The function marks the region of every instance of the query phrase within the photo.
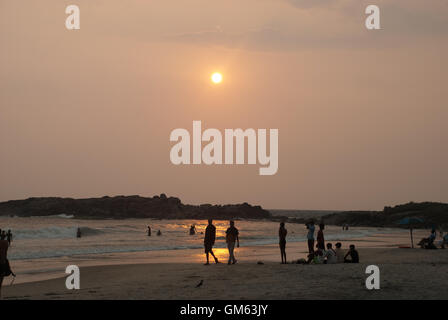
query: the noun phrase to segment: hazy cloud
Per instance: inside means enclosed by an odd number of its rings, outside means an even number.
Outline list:
[[[294,6],[299,8],[306,9],[317,7],[330,6],[334,6],[340,3],[340,0],[284,0]]]
[[[223,46],[233,48],[243,48],[253,50],[294,50],[304,48],[343,47],[383,47],[412,45],[419,41],[429,41],[436,40],[441,36],[445,37],[448,33],[448,3],[437,0],[429,0],[425,2],[397,0],[393,2],[377,1],[381,11],[381,31],[367,31],[364,26],[366,15],[364,11],[366,7],[371,2],[364,0],[284,0],[295,7],[303,9],[314,9],[312,15],[297,13],[297,20],[292,20],[278,22],[279,27],[261,27],[239,32],[228,32],[220,28],[216,28],[194,32],[187,32],[165,36],[166,41],[177,41],[199,45]],[[447,14],[440,14],[445,10]]]

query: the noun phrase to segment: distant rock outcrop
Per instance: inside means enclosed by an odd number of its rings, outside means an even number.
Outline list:
[[[246,203],[230,205],[213,205],[207,204],[198,206],[192,205],[185,205],[178,198],[172,197],[167,197],[164,193],[159,196],[151,197],[129,196],[122,196],[81,199],[51,197],[31,198],[23,200],[13,200],[0,203],[0,216],[19,216],[23,217],[34,216],[46,216],[63,214],[72,215],[76,218],[90,218],[94,219],[103,218],[112,218],[116,219],[133,218],[183,219],[230,219],[234,218],[257,219],[263,219],[271,217],[270,213],[259,206],[252,206]]]
[[[418,203],[410,202],[410,203],[399,205],[392,207],[385,207],[383,211],[351,211],[339,212],[322,216],[319,219],[330,225],[342,225],[347,224],[351,226],[386,227],[409,227],[406,225],[400,225],[399,221],[404,218],[411,217],[421,218],[424,222],[421,224],[413,227],[424,227],[441,226],[448,227],[448,204],[443,203],[427,202]],[[305,222],[305,219],[293,219],[296,221],[288,221],[300,223]]]

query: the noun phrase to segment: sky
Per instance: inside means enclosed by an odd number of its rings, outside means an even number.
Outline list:
[[[180,198],[184,203],[202,204],[250,203],[273,209],[379,210],[387,206],[413,201],[448,201],[448,106],[447,102],[448,80],[448,2],[444,0],[248,0],[176,0],[155,1],[133,0],[51,0],[29,1],[0,0],[0,201],[41,196],[54,196],[79,198],[121,195],[151,196],[162,193]],[[279,168],[275,176],[258,175],[259,165],[173,165],[170,160],[170,132],[178,127],[191,131],[193,120],[200,120],[204,129],[279,129]],[[381,9],[381,30],[367,30],[365,9],[368,4],[376,4]],[[72,3],[80,7],[80,30],[67,30],[65,8]],[[217,86],[210,82],[210,75],[216,71],[222,72],[223,82]]]

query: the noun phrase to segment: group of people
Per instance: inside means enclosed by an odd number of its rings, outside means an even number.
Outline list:
[[[151,228],[148,224],[147,229],[147,235],[150,236],[151,236]],[[161,230],[157,230],[159,231],[155,234],[158,236],[161,236],[162,234]]]
[[[235,246],[239,248],[239,232],[235,225],[234,221],[230,219],[230,225],[226,232],[226,242],[229,254],[228,265],[237,263],[234,252]],[[205,265],[209,265],[209,255],[212,255],[216,263],[220,263],[218,259],[213,252],[213,245],[215,244],[216,236],[216,228],[213,224],[213,220],[209,218],[208,222],[208,226],[206,228],[204,238],[204,249],[206,257],[206,261]]]
[[[336,243],[334,249],[332,243],[325,244],[324,232],[325,226],[323,223],[319,223],[319,228],[316,239],[318,244],[314,247],[315,241],[314,235],[315,231],[315,225],[313,219],[311,221],[305,224],[308,231],[307,233],[308,251],[307,260],[303,259],[299,260],[299,263],[314,264],[319,264],[324,263],[324,264],[347,263],[359,263],[359,255],[354,244],[351,244],[348,251],[346,252],[342,249],[342,245],[340,242]],[[282,243],[285,240],[280,239],[280,246],[282,251]],[[281,223],[280,229],[282,229],[282,225]]]
[[[306,260],[302,258],[299,263],[314,264],[355,263],[359,263],[359,255],[353,243],[347,252],[343,251],[341,242],[336,243],[334,250],[332,243],[325,244],[323,231],[325,228],[324,224],[320,224],[317,236],[317,241],[316,250],[314,247],[314,235],[315,229],[314,222],[312,221],[306,224],[308,231],[307,237],[309,253]],[[235,247],[239,248],[239,232],[235,225],[234,221],[230,219],[230,225],[226,232],[226,243],[229,254],[228,265],[237,263],[234,251]],[[206,257],[206,265],[210,264],[209,258],[210,254],[214,259],[216,264],[220,262],[213,252],[213,248],[216,238],[216,228],[213,224],[213,220],[209,219],[205,232],[204,241],[204,250]],[[279,237],[279,244],[281,256],[281,264],[287,264],[286,249],[286,238],[288,233],[284,222],[281,222],[278,233]]]
[[[299,260],[298,263],[309,264],[325,264],[348,263],[359,263],[359,256],[358,252],[355,248],[355,245],[351,244],[348,251],[346,253],[342,248],[342,244],[339,242],[335,244],[334,250],[332,243],[327,243],[325,250],[318,248],[313,252],[308,254],[307,260],[303,259]]]
[[[430,236],[427,238],[423,238],[418,244],[421,248],[426,249],[437,249],[436,242],[437,237],[437,233],[435,228],[432,228]],[[440,231],[440,237],[441,239],[438,244],[439,244],[441,249],[445,249],[445,245],[448,245],[448,233],[443,234],[443,231]]]

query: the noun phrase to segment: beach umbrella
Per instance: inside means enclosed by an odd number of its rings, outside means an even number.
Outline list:
[[[412,248],[414,248],[413,239],[413,232],[412,234],[413,228],[411,228],[415,225],[420,224],[424,222],[424,220],[419,218],[413,217],[408,217],[401,219],[398,223],[401,225],[408,225],[410,229],[411,245]]]

